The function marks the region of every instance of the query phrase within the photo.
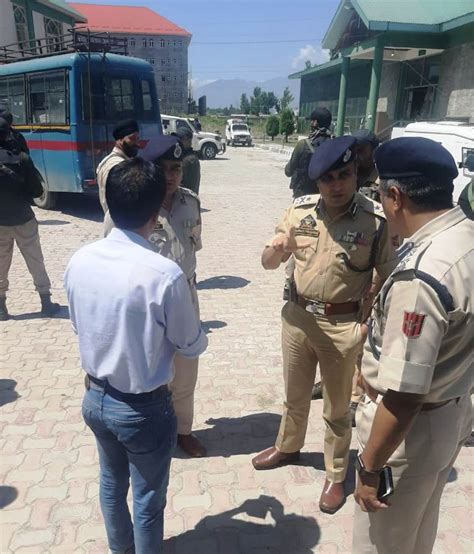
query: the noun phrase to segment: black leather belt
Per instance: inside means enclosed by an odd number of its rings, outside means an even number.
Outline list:
[[[113,387],[105,380],[101,380],[91,375],[86,374],[84,382],[85,382],[85,387],[88,391],[92,388],[101,389],[105,391],[110,396],[125,403],[142,402],[150,402],[160,397],[169,390],[167,385],[163,385],[152,391],[134,394],[135,393],[125,393]]]

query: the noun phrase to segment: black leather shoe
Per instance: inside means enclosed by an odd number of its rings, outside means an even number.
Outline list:
[[[315,383],[312,390],[312,399],[315,400],[319,400],[323,398],[322,389],[322,381]]]
[[[56,314],[60,310],[61,306],[57,303],[51,302],[51,294],[40,294],[41,304],[41,313],[43,316],[50,317]]]
[[[9,320],[9,315],[8,310],[6,304],[6,297],[0,297],[0,321],[5,321]]]

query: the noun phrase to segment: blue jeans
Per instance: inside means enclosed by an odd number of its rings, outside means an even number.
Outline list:
[[[112,397],[102,389],[92,385],[85,393],[82,408],[83,418],[94,434],[98,445],[100,469],[100,502],[106,528],[110,550],[115,554],[157,554],[163,551],[163,521],[171,458],[176,444],[177,424],[170,393],[166,389],[152,400],[144,402],[124,402]],[[133,497],[133,525],[127,502],[127,496],[131,480]]]

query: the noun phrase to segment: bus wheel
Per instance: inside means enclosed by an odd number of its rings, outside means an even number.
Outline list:
[[[51,192],[45,188],[44,189],[43,194],[39,197],[34,199],[35,204],[42,209],[49,210],[54,208],[56,204],[57,198],[57,193]]]
[[[217,154],[217,148],[214,144],[209,142],[204,144],[201,150],[202,155],[203,159],[210,160],[215,158]]]

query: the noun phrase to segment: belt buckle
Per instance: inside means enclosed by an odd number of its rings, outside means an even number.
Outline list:
[[[321,301],[311,300],[307,300],[307,306],[306,304],[305,310],[314,315],[326,315],[326,310],[325,312],[326,304],[326,303]]]

